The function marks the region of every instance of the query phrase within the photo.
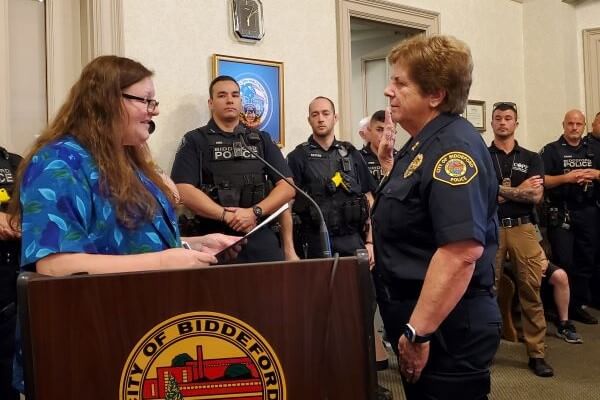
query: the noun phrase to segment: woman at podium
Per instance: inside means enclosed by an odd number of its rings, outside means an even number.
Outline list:
[[[37,139],[21,165],[15,195],[20,201],[13,204],[13,222],[20,220],[23,229],[21,268],[49,275],[67,275],[78,272],[99,273],[204,266],[216,262],[214,254],[234,242],[237,238],[220,235],[193,239],[191,248],[183,248],[174,207],[174,196],[150,159],[147,141],[155,126],[153,120],[159,113],[151,71],[135,60],[114,56],[100,56],[87,65],[54,119]]]

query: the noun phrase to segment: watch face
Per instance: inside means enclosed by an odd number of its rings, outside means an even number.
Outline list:
[[[264,36],[263,25],[263,10],[261,0],[233,0],[233,10],[234,30],[237,36],[242,39],[255,40],[259,40]]]
[[[408,340],[410,342],[414,342],[415,336],[415,335],[411,328],[407,325],[405,325],[404,328],[404,334]]]

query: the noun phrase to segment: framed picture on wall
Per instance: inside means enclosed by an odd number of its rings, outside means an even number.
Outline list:
[[[485,101],[473,100],[468,100],[467,105],[463,114],[463,117],[467,119],[477,130],[481,132],[485,132],[486,128],[485,123]]]
[[[228,75],[234,78],[240,86],[240,94],[242,101],[241,122],[252,128],[263,130],[270,134],[272,139],[279,147],[283,147],[285,143],[284,124],[284,89],[283,66],[282,62],[271,61],[215,54],[213,58],[213,77],[221,75]]]

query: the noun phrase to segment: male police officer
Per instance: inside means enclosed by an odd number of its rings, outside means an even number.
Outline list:
[[[545,169],[545,186],[547,190],[548,214],[548,235],[555,264],[564,266],[568,274],[571,287],[570,315],[572,319],[589,324],[597,324],[598,320],[588,313],[585,309],[590,300],[589,286],[594,267],[595,249],[598,244],[597,210],[594,192],[600,178],[599,166],[587,139],[581,139],[585,123],[585,117],[579,109],[566,112],[563,122],[563,135],[556,141],[548,144],[543,148],[541,153]]]
[[[311,195],[321,207],[332,241],[332,251],[344,255],[354,255],[355,250],[366,247],[372,260],[372,245],[370,229],[364,232],[369,216],[369,205],[372,200],[371,192],[375,190],[376,186],[360,153],[350,143],[339,141],[335,138],[333,130],[337,120],[333,102],[326,97],[318,96],[310,103],[308,121],[313,131],[307,142],[298,145],[288,156],[288,163],[297,184]],[[322,251],[319,240],[319,222],[314,209],[302,198],[298,197],[294,204],[294,210],[301,219],[300,233],[301,252],[305,258],[318,258]]]
[[[360,152],[368,166],[369,172],[372,174],[378,185],[382,178],[381,166],[378,157],[378,151],[385,125],[385,110],[379,110],[372,115],[365,127],[363,139],[365,140],[365,144]],[[397,150],[394,150],[393,155],[397,154]]]
[[[244,142],[286,176],[292,176],[280,151],[267,133],[246,127],[240,123],[241,100],[239,84],[231,76],[219,76],[210,83],[208,106],[213,116],[207,125],[186,133],[175,157],[171,175],[180,193],[182,203],[198,216],[196,230],[190,234],[202,234],[212,232],[245,233],[253,229],[261,218],[275,211],[294,197],[294,189],[265,166],[244,147]],[[236,259],[240,262],[257,262],[283,260],[283,256],[277,235],[270,229],[261,229],[253,234]]]
[[[20,156],[9,152],[0,146],[0,398],[9,400],[18,399],[18,392],[11,386],[12,376],[12,366],[13,362],[16,320],[16,280],[19,268],[20,244],[20,232],[13,230],[9,224],[7,214],[5,213],[11,194],[18,165],[21,160]]]
[[[540,292],[543,271],[545,267],[545,255],[539,243],[533,221],[533,205],[542,201],[543,191],[543,167],[541,158],[538,154],[520,147],[514,137],[515,131],[518,125],[516,104],[508,102],[494,103],[491,125],[495,137],[489,149],[494,164],[499,186],[499,203],[498,216],[500,224],[498,250],[496,256],[496,288],[502,273],[503,263],[508,253],[513,264],[517,283],[519,299],[521,306],[523,331],[529,359],[529,366],[536,375],[544,377],[553,376],[553,370],[544,360],[544,338],[546,334],[546,324]]]
[[[385,121],[385,110],[379,110],[370,117],[366,117],[360,120],[358,132],[360,136],[364,141],[363,147],[360,152],[366,163],[369,170],[378,185],[382,179],[381,166],[377,155],[380,142],[384,131]],[[389,368],[388,355],[383,343],[383,340],[376,326],[374,334],[375,340],[375,345],[376,367],[378,372]],[[389,399],[393,398],[392,392],[380,385],[377,386],[377,399]],[[373,282],[375,286],[379,285],[380,279],[375,266],[372,270],[373,278]]]

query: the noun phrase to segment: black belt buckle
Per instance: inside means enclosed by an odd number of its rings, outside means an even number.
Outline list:
[[[517,225],[513,225],[513,219],[511,218],[502,218],[501,221],[501,226],[506,228],[510,228]]]

